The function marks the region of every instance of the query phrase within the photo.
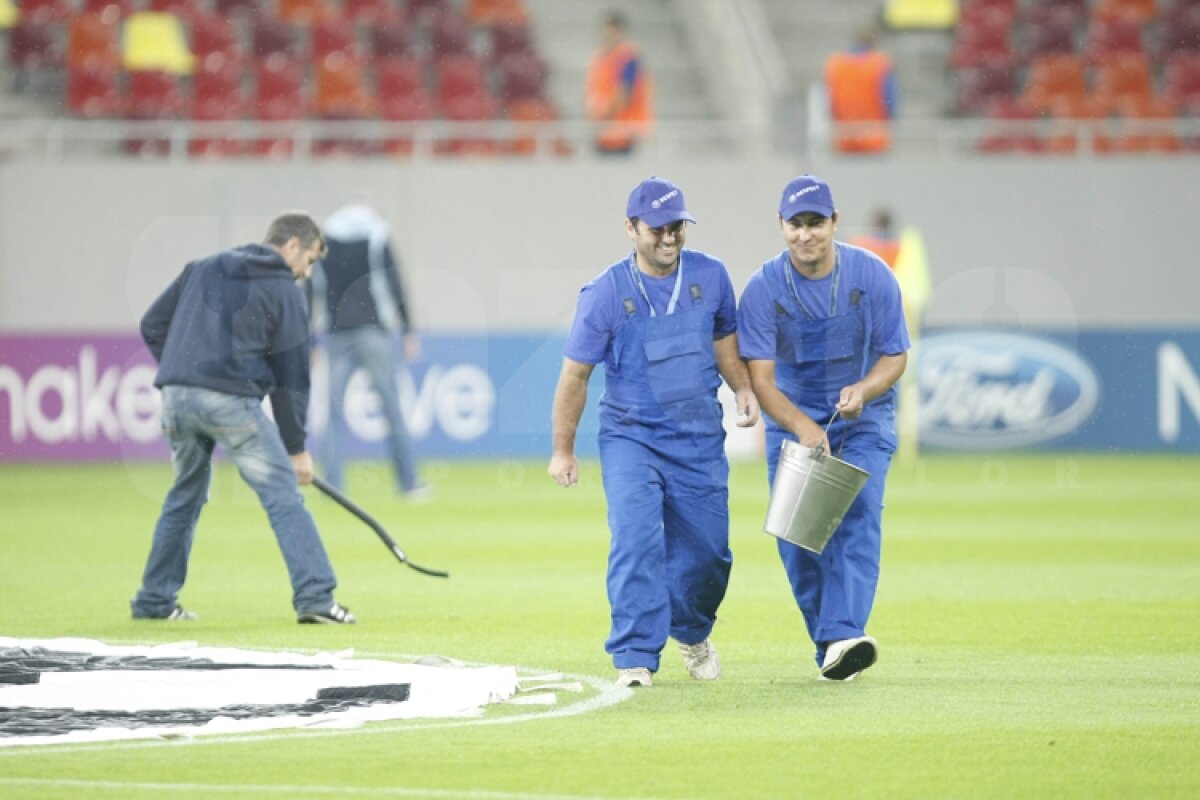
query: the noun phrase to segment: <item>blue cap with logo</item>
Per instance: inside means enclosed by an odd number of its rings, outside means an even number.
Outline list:
[[[686,211],[683,192],[674,182],[656,176],[652,176],[638,184],[631,193],[628,200],[626,214],[627,218],[637,218],[645,222],[651,228],[661,227],[682,220],[695,223],[695,219]]]
[[[785,221],[801,213],[813,213],[830,218],[836,211],[831,191],[827,183],[818,177],[806,174],[792,179],[784,189],[780,201],[779,214]]]

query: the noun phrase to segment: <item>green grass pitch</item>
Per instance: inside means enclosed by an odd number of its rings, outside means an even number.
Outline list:
[[[597,464],[585,463],[580,487],[564,491],[549,481],[542,461],[431,463],[434,500],[417,506],[395,498],[384,466],[364,463],[351,471],[348,494],[382,521],[416,563],[451,571],[450,581],[425,577],[398,564],[366,527],[312,489],[307,494],[340,577],[339,599],[361,616],[358,627],[300,626],[293,622],[285,571],[263,513],[228,465],[219,469],[201,522],[182,603],[203,616],[195,623],[133,622],[128,612],[169,475],[168,465],[0,466],[0,635],[30,638],[76,636],[116,643],[174,642],[307,652],[353,648],[361,656],[402,659],[428,653],[582,675],[586,691],[561,694],[557,708],[491,707],[480,722],[386,722],[351,731],[301,731],[182,741],[0,749],[0,797],[17,798],[510,798],[1190,798],[1200,794],[1200,460],[1188,457],[1044,455],[930,456],[894,468],[886,500],[883,572],[870,631],[881,643],[880,663],[851,684],[819,682],[800,616],[791,603],[772,538],[760,532],[767,496],[763,465],[753,462],[732,465],[733,577],[715,634],[725,674],[712,685],[690,680],[671,644],[654,687],[611,703],[613,671],[601,646],[608,627],[604,580],[607,536]]]

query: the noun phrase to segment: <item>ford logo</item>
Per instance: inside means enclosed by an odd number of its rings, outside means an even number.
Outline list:
[[[967,449],[1012,448],[1038,444],[1071,433],[1086,421],[1098,402],[1098,382],[1093,368],[1075,352],[1048,340],[1017,334],[993,332],[965,332],[930,336],[920,341],[918,358],[920,395],[920,438],[923,443],[941,447]]]

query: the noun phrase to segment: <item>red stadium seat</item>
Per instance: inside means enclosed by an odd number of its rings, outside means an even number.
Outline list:
[[[1142,25],[1138,20],[1128,17],[1117,16],[1109,18],[1096,18],[1089,27],[1085,51],[1090,64],[1100,64],[1120,54],[1143,52]]]
[[[412,26],[404,17],[395,17],[373,25],[370,33],[371,51],[376,59],[383,59],[410,55],[413,51]]]
[[[1065,21],[1078,28],[1085,24],[1089,14],[1089,0],[1027,0],[1021,18],[1026,24],[1038,24],[1052,18]]]
[[[242,59],[243,53],[238,27],[230,17],[214,14],[199,14],[190,20],[191,50],[199,62],[212,53],[220,53],[229,58]]]
[[[1019,50],[1023,61],[1027,63],[1040,56],[1053,54],[1072,53],[1077,52],[1076,33],[1076,23],[1067,16],[1056,14],[1051,11],[1038,20],[1027,20],[1022,27]]]
[[[276,0],[275,18],[296,25],[310,25],[320,20],[331,19],[338,15],[326,0]]]
[[[437,61],[436,66],[438,93],[443,103],[458,97],[489,94],[486,78],[486,68],[481,60],[471,55],[446,56]]]
[[[290,23],[273,18],[263,17],[253,21],[253,56],[257,61],[279,54],[292,58],[301,58],[302,52],[298,28]]]
[[[89,119],[104,118],[119,118],[126,115],[125,99],[121,84],[121,71],[108,66],[95,69],[69,68],[66,74],[66,109],[72,116]]]
[[[1163,83],[1162,96],[1182,112],[1191,116],[1200,116],[1200,51],[1192,53],[1174,53],[1168,58],[1163,70]]]
[[[996,101],[1012,97],[1017,87],[1017,70],[1012,64],[999,66],[965,67],[954,72],[954,95],[953,108],[955,112],[963,114],[975,114],[984,112]]]
[[[527,22],[515,21],[508,21],[495,24],[490,29],[490,57],[495,63],[513,54],[537,54],[532,30]]]
[[[454,56],[471,53],[474,36],[474,27],[460,14],[453,9],[440,12],[434,16],[429,31],[430,48],[435,58]]]
[[[999,19],[990,19],[971,23],[961,22],[956,30],[951,51],[948,58],[950,66],[955,68],[1013,63],[1014,57],[1010,37],[1010,26],[1008,21]]]
[[[501,149],[503,153],[511,155],[532,155],[546,148],[546,143],[540,141],[541,132],[548,124],[558,119],[557,110],[548,99],[531,97],[515,101],[506,107],[505,112],[508,119],[515,123],[519,123],[515,136],[504,142]],[[565,141],[557,140],[549,143],[550,152],[556,155],[563,156],[572,154],[569,146]]]
[[[380,119],[396,122],[419,122],[433,118],[436,113],[435,103],[425,89],[424,62],[414,57],[401,57],[382,60],[376,63],[376,87]],[[413,149],[412,136],[389,136],[383,143],[384,152],[393,155],[410,155]]]
[[[1093,18],[1098,21],[1103,19],[1124,18],[1135,20],[1139,23],[1144,23],[1154,18],[1158,14],[1157,0],[1101,0],[1093,10]]]
[[[18,5],[20,13],[19,20],[29,22],[43,22],[57,20],[65,20],[75,12],[69,0],[20,0]]]
[[[63,67],[64,62],[64,41],[65,35],[63,23],[50,19],[20,18],[9,31],[8,63],[21,73],[28,73]]]
[[[128,82],[128,96],[125,115],[130,119],[146,121],[178,119],[182,117],[188,105],[188,98],[178,77],[172,73],[155,70],[140,70],[127,73]],[[139,138],[126,140],[126,150],[132,154],[143,155],[161,155],[168,151],[169,141],[161,137]]]
[[[986,110],[985,115],[987,122],[984,133],[977,146],[978,152],[990,154],[1007,154],[1011,153],[1032,154],[1044,152],[1044,145],[1037,128],[1038,116],[1035,111],[1017,100],[1011,99],[1002,99],[992,103]]]
[[[81,13],[99,15],[110,21],[117,21],[132,14],[137,8],[133,0],[83,0],[81,7]]]
[[[193,89],[189,117],[198,122],[216,122],[240,120],[244,117],[247,105],[240,60],[228,60],[221,52],[214,52],[201,62],[193,78]],[[244,149],[241,141],[233,136],[217,137],[204,135],[191,138],[188,153],[194,156],[230,156],[240,154]]]
[[[443,117],[451,121],[467,123],[480,123],[496,121],[499,111],[498,103],[489,94],[461,94],[441,98],[441,112]],[[485,131],[452,136],[434,142],[434,153],[440,155],[469,156],[490,156],[499,153],[499,142]]]
[[[425,20],[436,15],[448,10],[452,10],[453,6],[451,0],[406,0],[406,13],[412,18]]]
[[[174,14],[184,20],[190,20],[201,14],[207,13],[204,4],[201,0],[148,0],[147,10]]]
[[[507,56],[499,62],[496,68],[499,75],[500,97],[506,106],[517,100],[529,98],[544,98],[547,76],[547,68],[540,58],[532,53],[515,53]]]
[[[1007,25],[1011,25],[1018,15],[1019,7],[1017,0],[961,0],[959,11],[959,19],[960,23],[974,24],[980,21],[1000,21]]]
[[[311,38],[312,59],[318,63],[330,54],[337,53],[352,57],[359,57],[358,32],[355,23],[344,19],[329,18],[315,22],[312,27]]]
[[[1174,7],[1161,18],[1156,28],[1156,34],[1153,38],[1152,50],[1160,61],[1164,61],[1175,53],[1200,53],[1200,1],[1188,6],[1182,5]]]
[[[227,17],[233,17],[256,18],[269,13],[271,5],[260,0],[213,0],[215,12]]]
[[[305,119],[309,114],[308,102],[305,94],[304,72],[299,62],[282,54],[278,53],[268,58],[257,62],[255,66],[255,89],[252,104],[252,113],[258,119],[265,122],[283,122]],[[289,158],[295,147],[292,138],[287,136],[267,136],[255,142],[251,152],[273,158]]]

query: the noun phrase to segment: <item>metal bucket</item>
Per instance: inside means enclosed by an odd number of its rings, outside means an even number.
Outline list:
[[[786,439],[782,445],[764,527],[765,532],[820,555],[868,478],[869,473],[818,448],[810,448]]]

